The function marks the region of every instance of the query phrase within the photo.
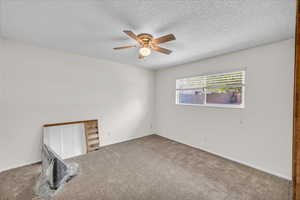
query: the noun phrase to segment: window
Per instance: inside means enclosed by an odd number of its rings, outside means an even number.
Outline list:
[[[180,79],[176,79],[176,104],[200,105],[207,106],[222,107],[243,108],[244,106],[245,77],[245,71],[239,71],[235,72],[218,74],[205,75],[199,76]]]

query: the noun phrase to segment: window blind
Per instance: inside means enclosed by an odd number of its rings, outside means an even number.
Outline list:
[[[238,71],[236,72],[224,73],[208,75],[204,75],[195,77],[185,78],[176,80],[176,89],[179,90],[194,90],[208,88],[230,88],[243,87],[245,83],[245,71]]]

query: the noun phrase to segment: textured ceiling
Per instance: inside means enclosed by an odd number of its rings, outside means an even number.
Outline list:
[[[168,67],[230,52],[272,42],[290,38],[294,36],[295,12],[295,6],[296,0],[0,0],[0,28],[2,37],[31,43],[43,47],[59,49],[88,56],[111,60],[116,62],[136,65],[154,69],[164,67]],[[130,49],[115,51],[112,48],[117,46],[135,44],[133,40],[126,37],[121,30],[131,30],[137,34],[143,32],[151,33],[155,38],[172,32],[178,39],[160,46],[174,50],[170,56],[154,52],[144,59],[137,59],[137,49]]]

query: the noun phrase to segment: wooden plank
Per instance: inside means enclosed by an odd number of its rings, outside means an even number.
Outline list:
[[[293,129],[293,166],[293,199],[296,200],[300,200],[300,120],[299,116],[300,110],[300,5],[299,0],[297,0],[296,17],[296,29],[295,50],[295,57],[294,78],[294,108]]]
[[[89,138],[88,140],[88,143],[91,144],[94,142],[100,143],[99,142],[99,138],[97,137],[93,138]]]
[[[87,126],[88,129],[94,129],[92,128],[98,129],[98,125],[94,123],[88,123]]]
[[[90,152],[94,151],[99,150],[99,147],[92,147],[94,148],[89,148]]]
[[[42,127],[60,126],[73,124],[84,123],[89,123],[97,121],[98,120],[84,120],[82,121],[73,121],[69,122],[57,123],[50,124],[46,124]]]
[[[98,129],[96,128],[94,128],[90,129],[92,128],[87,128],[87,132],[88,134],[93,133],[98,133]]]
[[[99,149],[100,143],[99,137],[98,124],[98,120],[94,121],[85,122],[85,132],[86,136],[87,150],[89,152],[95,151]]]
[[[95,144],[89,146],[89,149],[99,148],[99,143],[95,143]]]
[[[87,128],[87,124],[89,123],[84,123],[85,134],[86,140],[87,153],[91,152],[90,151],[88,144],[89,145],[87,138],[88,138]]]
[[[99,143],[94,143],[96,144],[90,144],[88,148],[91,149],[95,148],[99,148]]]
[[[95,138],[99,138],[99,135],[97,134],[89,134],[87,138],[90,139]]]

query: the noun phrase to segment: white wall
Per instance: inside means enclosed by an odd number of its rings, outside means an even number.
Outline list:
[[[154,116],[156,132],[161,135],[220,155],[283,177],[291,179],[292,116],[294,40],[289,40],[176,67],[156,71],[156,82],[153,72],[132,66],[45,49],[10,41],[0,40],[0,171],[38,161],[40,157],[40,152],[42,125],[48,123],[90,119],[99,119],[101,124],[102,146],[153,133],[150,126]],[[247,70],[245,109],[233,109],[175,105],[175,78],[196,75],[204,73],[224,72],[243,68]],[[153,116],[154,103],[156,112]]]
[[[294,40],[287,40],[281,42],[242,51],[189,64],[167,69],[159,70],[156,75],[156,116],[155,124],[157,133],[168,138],[220,155],[285,178],[291,179],[292,167],[292,114],[294,51]],[[246,69],[246,82],[245,109],[214,108],[210,107],[175,105],[175,79],[181,77],[199,75],[205,73],[224,72],[240,69]]]
[[[40,161],[40,151],[42,128],[42,124],[78,120],[99,119],[102,139],[101,144],[106,145],[153,133],[150,127],[152,122],[154,87],[154,72],[136,67],[60,52],[31,46],[11,41],[0,40],[0,171],[30,163]]]

